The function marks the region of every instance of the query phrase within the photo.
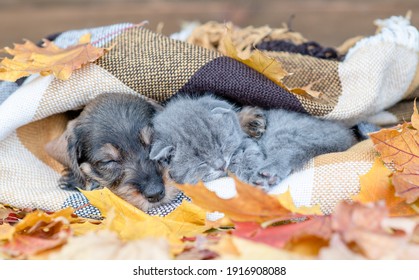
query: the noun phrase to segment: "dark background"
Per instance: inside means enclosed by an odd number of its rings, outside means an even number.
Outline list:
[[[138,23],[147,20],[151,23],[147,27],[154,31],[159,24],[163,24],[162,33],[167,35],[180,30],[182,22],[196,20],[203,23],[210,20],[222,21],[230,21],[242,27],[249,25],[279,27],[293,15],[292,29],[300,32],[307,38],[318,42],[326,46],[338,46],[346,39],[359,35],[370,35],[374,33],[375,27],[372,22],[378,18],[384,18],[394,15],[405,15],[408,10],[412,10],[412,24],[419,28],[419,0],[339,0],[335,1],[327,0],[254,0],[244,1],[232,0],[228,1],[156,0],[90,0],[86,1],[78,0],[0,0],[0,47],[11,46],[13,42],[21,43],[23,38],[37,41],[49,34],[65,30],[99,26],[115,23],[126,22]]]

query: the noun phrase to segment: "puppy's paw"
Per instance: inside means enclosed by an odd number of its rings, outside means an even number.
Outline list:
[[[260,138],[264,133],[266,129],[266,118],[263,110],[257,107],[245,106],[238,113],[240,124],[244,132],[250,136],[254,138]]]
[[[63,175],[59,180],[58,183],[60,188],[65,190],[69,190],[86,189],[84,184],[80,183],[80,181],[76,176],[73,171],[69,169],[65,169]]]

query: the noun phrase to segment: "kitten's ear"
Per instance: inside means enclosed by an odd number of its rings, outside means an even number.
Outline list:
[[[166,145],[162,142],[155,142],[152,146],[150,153],[150,158],[151,160],[160,161],[164,161],[169,162],[169,161],[172,155],[173,157],[174,151],[174,147],[170,145]]]
[[[217,107],[213,109],[210,111],[214,114],[227,114],[231,112],[233,110],[226,108],[221,107]]]
[[[145,126],[145,127],[141,129],[140,134],[140,141],[144,146],[148,146],[151,144],[152,140],[153,132],[154,132],[152,127],[150,126]]]

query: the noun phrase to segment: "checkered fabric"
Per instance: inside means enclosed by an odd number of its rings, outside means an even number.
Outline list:
[[[264,76],[243,64],[216,51],[161,35],[129,23],[61,33],[53,41],[62,48],[75,44],[83,34],[90,33],[96,47],[113,46],[112,50],[97,61],[75,71],[69,80],[63,81],[47,76],[32,75],[19,84],[0,82],[0,203],[22,208],[27,207],[55,211],[68,206],[74,207],[80,216],[99,217],[98,211],[78,192],[62,190],[56,185],[63,167],[44,152],[44,145],[61,134],[64,130],[69,119],[66,112],[81,108],[98,95],[105,92],[117,94],[139,94],[163,103],[179,93],[197,93],[210,91],[241,104],[255,105],[267,108],[281,108],[306,113],[321,118],[340,121],[352,126],[367,121],[381,126],[408,119],[412,111],[412,100],[419,95],[419,78],[418,63],[419,39],[418,30],[402,17],[393,17],[378,22],[381,28],[377,34],[360,40],[347,52],[343,61],[331,61],[294,53],[280,52],[271,52],[292,75],[285,78],[284,82],[289,88],[313,85],[312,89],[323,92],[324,98],[318,100],[294,94],[280,87]],[[281,193],[289,188],[296,205],[320,205],[324,213],[330,213],[338,201],[347,200],[359,191],[359,176],[369,171],[375,156],[371,141],[365,140],[343,153],[328,154],[316,157],[273,189],[271,193]],[[148,214],[164,216],[176,208],[185,197],[180,194],[173,203],[151,210]],[[215,189],[225,188],[224,193],[234,193],[234,187],[220,180],[210,186]],[[372,129],[364,124],[363,129]]]

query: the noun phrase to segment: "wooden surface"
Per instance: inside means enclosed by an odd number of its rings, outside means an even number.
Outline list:
[[[231,21],[240,26],[255,25],[253,26],[269,25],[273,27],[279,27],[293,15],[292,29],[300,32],[309,39],[314,40],[326,46],[336,46],[342,43],[345,39],[359,35],[369,35],[374,33],[375,29],[373,21],[378,18],[385,18],[392,15],[405,15],[408,10],[413,11],[412,23],[419,28],[419,0],[340,0],[336,1],[324,0],[279,0],[225,1],[159,0],[155,1],[137,0],[91,0],[87,1],[79,0],[0,0],[0,47],[11,46],[13,42],[21,43],[23,38],[36,41],[49,34],[65,30],[99,26],[122,22],[133,22],[138,23],[148,19],[150,29],[155,30],[159,24],[163,24],[162,34],[170,34],[179,30],[183,21],[190,21],[195,20],[203,22],[210,20],[223,21]]]

